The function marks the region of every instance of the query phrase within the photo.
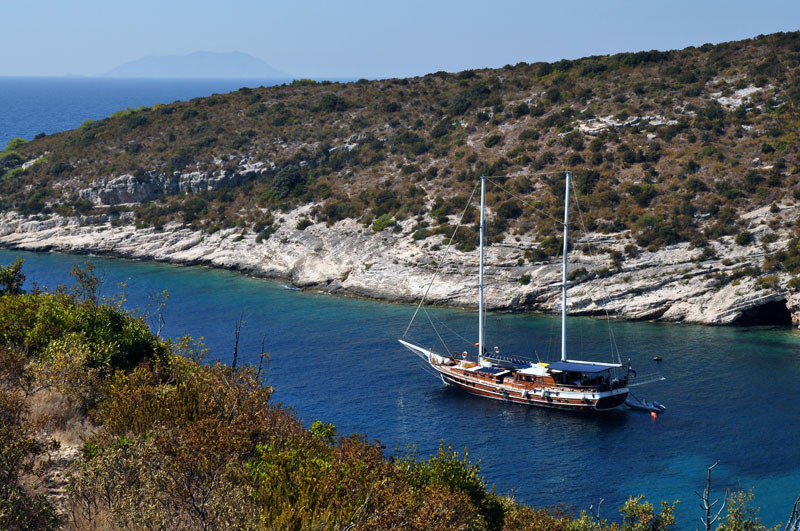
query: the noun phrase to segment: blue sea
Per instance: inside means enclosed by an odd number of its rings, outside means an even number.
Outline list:
[[[242,314],[245,321],[240,348],[245,360],[256,362],[264,333],[271,361],[266,380],[276,388],[275,400],[292,407],[307,426],[316,418],[337,424],[340,434],[360,433],[387,446],[387,453],[401,453],[414,444],[422,455],[434,452],[442,441],[469,450],[470,457],[481,462],[483,476],[500,491],[534,505],[566,504],[580,511],[604,498],[603,514],[611,518],[629,495],[644,494],[650,500],[678,500],[679,529],[694,529],[700,512],[694,491],[703,488],[707,467],[715,462],[713,492],[720,498],[727,488],[753,488],[766,525],[785,521],[800,488],[800,332],[787,328],[717,328],[696,326],[614,322],[584,318],[569,318],[569,346],[576,357],[610,362],[610,331],[639,374],[661,373],[667,380],[633,389],[639,395],[665,403],[667,411],[654,420],[647,414],[621,411],[595,417],[501,403],[469,396],[446,386],[425,371],[425,366],[397,343],[415,308],[411,306],[297,291],[281,283],[255,279],[231,272],[91,257],[111,294],[125,281],[129,308],[146,308],[150,295],[169,290],[166,335],[204,337],[213,357],[230,361],[234,338],[234,321]],[[64,130],[128,107],[166,103],[266,83],[252,80],[141,80],[38,78],[0,78],[0,149],[10,138]],[[499,314],[487,318],[487,343],[499,345],[504,353],[535,359],[557,358],[560,322],[555,317]],[[22,255],[28,280],[50,288],[70,283],[69,268],[86,258],[51,253],[39,254],[0,250],[0,264]],[[475,334],[476,318],[473,312],[438,308],[429,312],[440,330],[451,329],[468,338]],[[439,343],[426,321],[418,320],[410,334],[425,346]],[[463,350],[460,338],[451,334],[444,336],[451,350]],[[653,355],[664,357],[661,363],[652,362]]]
[[[473,397],[447,386],[426,371],[424,364],[397,343],[415,307],[295,290],[280,282],[262,280],[227,271],[91,257],[109,295],[125,282],[129,308],[146,308],[150,297],[166,289],[170,293],[164,334],[175,338],[185,333],[204,338],[213,358],[229,362],[233,351],[235,319],[244,316],[239,358],[256,364],[264,335],[271,360],[265,380],[276,388],[274,399],[292,407],[306,426],[316,419],[336,423],[340,434],[359,433],[386,446],[388,453],[402,453],[415,444],[422,455],[434,453],[443,440],[480,461],[483,475],[498,491],[535,505],[565,504],[581,510],[604,499],[603,514],[611,518],[630,495],[645,494],[648,500],[678,500],[679,529],[693,529],[699,512],[694,491],[703,489],[707,467],[719,460],[713,476],[713,494],[723,496],[726,489],[753,488],[765,523],[773,525],[786,518],[800,489],[800,332],[786,328],[725,328],[612,321],[610,328],[623,353],[640,375],[661,373],[667,380],[633,389],[639,395],[665,403],[667,411],[655,419],[643,412],[619,411],[597,416],[532,408]],[[504,353],[536,359],[558,358],[560,320],[549,316],[490,314],[487,320],[487,343],[500,346]],[[0,250],[0,264],[22,256],[28,280],[50,288],[70,283],[69,268],[88,258],[50,253],[42,254]],[[609,322],[589,318],[569,318],[568,343],[573,355],[601,361],[611,361]],[[477,323],[474,312],[449,309],[428,310],[441,332],[448,327],[468,338],[474,336]],[[410,335],[424,345],[439,344],[427,321],[415,323]],[[451,350],[461,350],[465,344],[452,334],[443,336]],[[656,353],[664,359],[659,364],[651,359]]]

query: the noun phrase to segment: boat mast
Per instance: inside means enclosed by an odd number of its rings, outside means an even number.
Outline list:
[[[567,265],[568,243],[569,204],[570,182],[571,172],[566,170],[565,206],[564,211],[563,251],[562,276],[562,300],[561,353],[561,360],[566,361],[566,329],[567,295]]]
[[[483,362],[484,342],[484,240],[485,222],[484,218],[485,202],[485,176],[481,176],[481,198],[480,217],[479,250],[479,330],[478,358],[479,362]]]

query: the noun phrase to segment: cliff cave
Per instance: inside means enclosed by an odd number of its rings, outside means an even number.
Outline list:
[[[786,300],[778,300],[765,303],[765,304],[751,308],[742,312],[741,316],[734,322],[735,325],[742,326],[787,326],[792,324],[791,313],[787,307]]]

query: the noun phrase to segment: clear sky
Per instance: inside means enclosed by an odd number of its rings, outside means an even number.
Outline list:
[[[765,33],[800,30],[800,0],[693,0],[527,0],[391,1],[373,0],[130,0],[12,0],[3,3],[0,36],[0,75],[95,75],[104,73],[122,63],[149,55],[185,54],[195,51],[241,51],[257,56],[281,71],[303,77],[396,77],[527,62],[546,61],[625,51],[674,48],[746,38]]]

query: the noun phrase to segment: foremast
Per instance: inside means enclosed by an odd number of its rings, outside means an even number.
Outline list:
[[[561,361],[566,361],[567,357],[566,350],[566,326],[567,304],[567,265],[568,243],[569,207],[570,179],[571,175],[571,171],[566,171],[565,203],[564,214],[562,270],[562,291],[561,314]]]
[[[479,319],[478,336],[478,357],[479,363],[483,363],[484,343],[484,243],[485,221],[484,213],[485,207],[485,185],[486,177],[481,175],[481,198],[480,215],[479,246],[479,298],[478,313]]]

